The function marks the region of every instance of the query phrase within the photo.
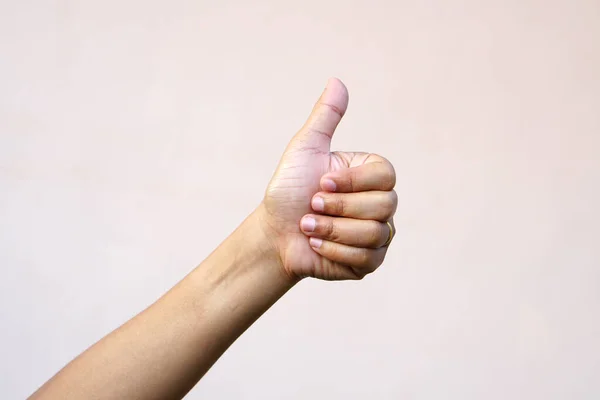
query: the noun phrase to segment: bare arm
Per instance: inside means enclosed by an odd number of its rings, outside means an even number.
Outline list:
[[[396,208],[395,173],[391,164],[381,156],[367,153],[329,152],[330,140],[347,107],[348,95],[345,86],[338,80],[332,79],[303,127],[291,140],[258,208],[199,266],[154,304],[80,355],[32,395],[30,399],[181,399],[236,339],[275,302],[302,278],[311,277],[328,280],[359,279],[372,272],[382,263],[392,236],[392,217]]]
[[[30,398],[33,399],[180,399],[186,394],[230,345],[239,336],[266,310],[297,282],[284,272],[265,235],[256,211],[201,264],[153,305],[93,346],[73,361]]]

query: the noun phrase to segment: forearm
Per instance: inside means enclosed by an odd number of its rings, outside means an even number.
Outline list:
[[[68,365],[31,397],[34,399],[56,398],[71,399],[178,399],[183,397],[232,343],[265,311],[295,284],[296,280],[284,273],[274,252],[270,251],[268,235],[262,229],[254,213],[199,266],[153,305],[93,346]]]

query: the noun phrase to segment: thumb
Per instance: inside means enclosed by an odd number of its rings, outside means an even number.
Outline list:
[[[323,151],[328,152],[330,148],[330,142],[336,128],[346,111],[349,97],[347,89],[343,83],[337,78],[330,78],[327,83],[326,88],[313,108],[311,113],[307,120],[295,139],[300,140],[305,144]]]

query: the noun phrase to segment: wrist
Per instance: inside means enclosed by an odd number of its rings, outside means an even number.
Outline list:
[[[266,210],[265,206],[262,202],[245,221],[240,225],[239,229],[243,237],[253,237],[249,242],[253,243],[252,248],[259,253],[259,257],[265,260],[267,264],[283,273],[292,285],[300,281],[302,279],[286,269],[281,254],[281,234],[273,224],[269,214]]]
[[[261,204],[258,208],[249,215],[228,238],[224,240],[210,256],[192,273],[194,282],[202,287],[202,292],[209,293],[219,293],[223,290],[227,291],[233,287],[244,287],[250,282],[260,282],[260,287],[267,287],[275,292],[288,290],[298,282],[298,278],[288,273],[285,269],[279,252],[277,235],[273,228],[269,225],[267,216]]]

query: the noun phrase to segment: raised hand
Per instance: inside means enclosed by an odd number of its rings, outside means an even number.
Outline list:
[[[330,140],[347,107],[348,95],[345,87],[338,79],[332,79],[303,127],[291,140],[258,208],[196,268],[151,306],[77,357],[32,395],[30,399],[158,399],[181,399],[225,351],[253,322],[302,278],[309,276],[328,280],[360,279],[377,268],[382,262],[393,234],[392,219],[397,203],[394,168],[385,158],[374,154],[362,153],[330,152]]]
[[[312,277],[328,280],[359,279],[372,272],[382,263],[393,234],[393,217],[397,204],[394,168],[388,160],[376,154],[351,152],[330,152],[330,142],[335,130],[347,109],[348,93],[343,83],[336,79],[330,79],[325,90],[314,107],[307,121],[297,134],[291,139],[269,184],[261,208],[261,218],[272,238],[284,269],[292,278]]]

